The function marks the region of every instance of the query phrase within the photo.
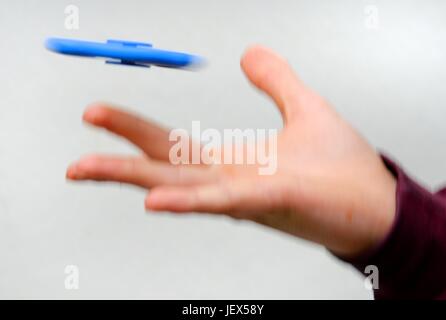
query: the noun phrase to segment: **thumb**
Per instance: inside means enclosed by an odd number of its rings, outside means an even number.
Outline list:
[[[298,98],[305,94],[307,90],[301,81],[297,77],[287,62],[277,54],[271,50],[261,46],[256,45],[246,50],[241,60],[241,66],[248,79],[258,88],[264,92],[273,99],[280,111],[285,122],[293,118],[298,110],[302,100]]]

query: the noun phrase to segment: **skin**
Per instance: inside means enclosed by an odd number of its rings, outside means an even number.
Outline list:
[[[304,85],[285,60],[267,48],[256,46],[247,49],[241,60],[241,68],[252,84],[272,98],[282,115],[284,126],[278,137],[277,148],[277,172],[272,175],[259,175],[255,165],[172,165],[169,161],[169,151],[174,142],[168,141],[169,131],[156,124],[108,105],[99,103],[91,106],[84,112],[83,121],[123,137],[140,148],[145,154],[133,157],[102,155],[89,155],[74,163],[67,169],[67,179],[74,180],[114,181],[132,184],[150,190],[145,200],[146,209],[152,211],[167,211],[179,213],[194,212],[223,214],[233,218],[250,220],[323,245],[335,253],[346,257],[355,256],[375,246],[384,239],[391,227],[395,216],[396,180],[386,168],[377,152],[346,122],[335,111],[325,100]]]

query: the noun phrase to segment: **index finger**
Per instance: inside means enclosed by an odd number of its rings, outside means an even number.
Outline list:
[[[174,142],[169,141],[169,132],[168,130],[153,122],[145,120],[138,116],[103,103],[99,103],[89,106],[84,113],[83,120],[95,126],[104,128],[109,131],[123,137],[143,150],[149,158],[165,161],[169,161],[169,149],[173,146]]]

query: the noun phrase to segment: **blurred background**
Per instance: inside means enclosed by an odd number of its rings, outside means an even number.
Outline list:
[[[64,179],[68,163],[89,152],[132,153],[138,152],[122,140],[82,124],[81,115],[88,104],[95,101],[107,101],[124,107],[169,126],[189,129],[192,120],[200,120],[203,128],[280,128],[281,120],[273,104],[249,85],[239,67],[239,58],[248,45],[258,43],[271,47],[286,57],[304,81],[325,97],[375,146],[403,164],[405,169],[428,187],[437,188],[446,180],[446,108],[446,56],[446,2],[441,0],[340,0],[226,1],[206,0],[48,1],[0,0],[0,266],[0,298],[112,298],[161,299],[166,298],[207,299],[371,299],[372,295],[357,272],[333,257],[323,248],[248,222],[236,222],[224,217],[201,215],[176,216],[169,214],[147,214],[144,210],[145,191],[123,185],[72,184]],[[161,48],[197,53],[207,58],[209,63],[205,69],[195,72],[156,68],[147,69],[108,65],[99,60],[60,56],[45,50],[43,44],[48,35],[102,41],[108,38],[150,42]],[[65,288],[70,264],[75,266],[79,276],[77,289]],[[70,22],[73,5],[78,11],[78,24]]]

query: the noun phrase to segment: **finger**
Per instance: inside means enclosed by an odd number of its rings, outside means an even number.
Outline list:
[[[159,160],[168,161],[169,157],[169,151],[174,142],[169,142],[169,131],[154,123],[144,120],[137,116],[102,103],[98,103],[89,107],[85,112],[83,118],[87,122],[93,125],[104,128],[116,134],[125,138],[143,150],[150,158]]]
[[[297,77],[288,63],[281,57],[269,49],[259,46],[253,46],[245,52],[241,60],[241,67],[250,81],[258,88],[263,91],[274,100],[280,111],[285,122],[294,116],[300,103],[299,96],[306,93],[306,89],[301,81]]]
[[[168,186],[155,187],[148,195],[145,202],[146,208],[156,211],[189,212],[222,213],[238,218],[252,218],[252,215],[259,211],[269,210],[272,206],[278,204],[273,203],[276,199],[269,194],[268,187],[268,183],[264,184],[260,184],[253,181],[239,181],[230,185],[218,183],[211,184],[197,185],[190,187]]]
[[[161,161],[150,160],[142,157],[122,157],[98,155],[92,155],[86,157],[71,165],[67,171],[67,178],[73,180],[83,180],[110,181],[126,183],[136,185],[145,188],[149,188],[159,185],[188,185],[213,181],[215,174],[208,168],[192,166],[173,166]]]
[[[153,189],[146,198],[145,204],[147,209],[158,211],[187,212],[215,212],[222,213],[227,211],[230,204],[230,202],[222,189],[217,185],[207,185],[188,188],[174,187],[161,187]]]

